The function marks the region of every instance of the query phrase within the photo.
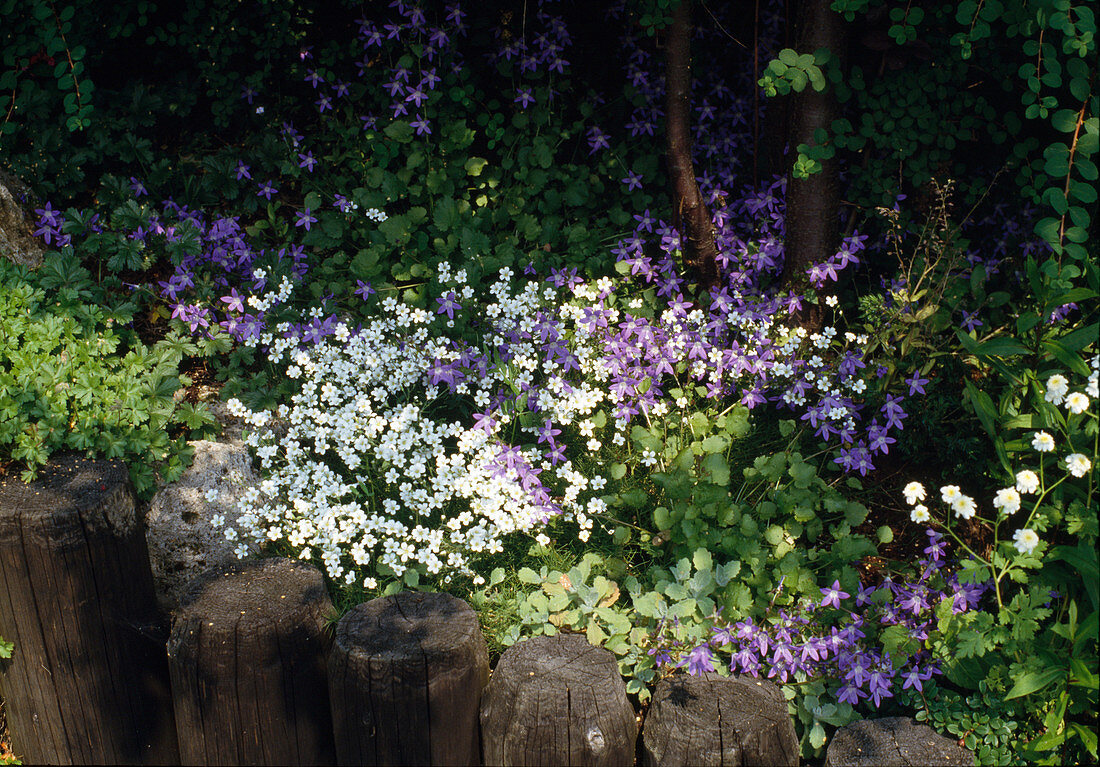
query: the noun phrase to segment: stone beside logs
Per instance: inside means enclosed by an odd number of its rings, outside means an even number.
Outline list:
[[[745,677],[723,677],[715,673],[696,675],[679,673],[661,681],[656,688],[644,725],[639,764],[650,767],[676,767],[680,765],[735,767],[742,765],[758,765],[762,767],[797,766],[799,762],[798,741],[781,691],[773,682]]]
[[[474,611],[463,601],[447,594],[406,592],[358,605],[339,621],[329,664],[329,682],[338,763],[381,765],[479,765],[478,713],[482,693],[489,676],[487,647]]]
[[[637,728],[635,713],[628,699],[615,657],[605,649],[590,645],[583,635],[562,634],[552,637],[536,637],[516,644],[503,653],[489,683],[481,707],[483,754],[485,765],[569,765],[591,767],[610,767],[614,765],[633,766]]]
[[[16,645],[11,660],[0,663],[0,694],[4,699],[13,748],[28,764],[160,764],[179,763],[164,648],[165,632],[157,616],[146,543],[125,466],[117,460],[88,460],[76,454],[54,455],[34,483],[24,484],[17,475],[0,479],[0,635]]]
[[[929,765],[958,765],[969,767],[974,763],[972,753],[952,739],[936,732],[931,728],[906,717],[890,717],[854,722],[838,730],[826,752],[825,767],[925,767]]]
[[[325,622],[335,614],[320,572],[310,565],[280,558],[231,563],[204,574],[190,586],[175,617],[167,646],[181,759],[185,764],[204,765],[264,764],[269,765],[331,764],[335,760],[326,673],[327,656],[331,645]]]

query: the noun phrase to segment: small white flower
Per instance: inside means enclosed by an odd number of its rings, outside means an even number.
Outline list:
[[[912,521],[916,523],[926,523],[930,518],[930,513],[927,507],[922,504],[917,504],[912,510],[910,516]]]
[[[1022,470],[1016,474],[1016,488],[1020,493],[1029,494],[1036,492],[1040,485],[1040,481],[1038,476],[1033,470]]]
[[[960,495],[960,497],[953,501],[951,505],[956,516],[963,519],[969,519],[973,517],[976,512],[976,504],[972,497],[964,495]]]
[[[1073,453],[1066,457],[1067,470],[1075,477],[1084,477],[1091,468],[1091,462],[1085,455],[1078,453]]]
[[[1001,510],[1004,514],[1009,515],[1013,514],[1018,511],[1021,505],[1021,498],[1019,493],[1016,488],[1003,488],[998,491],[993,501],[993,506]]]
[[[1053,437],[1048,433],[1044,431],[1039,431],[1034,434],[1032,442],[1033,448],[1039,452],[1052,452],[1055,448],[1055,443]]]
[[[1060,374],[1054,374],[1049,377],[1046,384],[1045,397],[1046,400],[1056,405],[1061,404],[1068,391],[1068,382],[1066,378]]]
[[[204,493],[205,498],[208,503],[214,503],[218,499],[219,495],[219,490],[216,488],[210,488]]]
[[[903,490],[906,501],[911,505],[926,499],[926,495],[925,489],[921,483],[913,481],[907,484]]]
[[[1089,406],[1089,399],[1084,393],[1075,392],[1068,395],[1065,400],[1066,408],[1073,414],[1080,414],[1086,411]]]
[[[1040,539],[1034,530],[1025,528],[1016,530],[1014,537],[1014,547],[1022,554],[1029,554],[1034,551],[1038,544]]]
[[[960,498],[964,497],[959,487],[955,485],[949,485],[941,487],[941,495],[943,502],[950,505]]]
[[[832,307],[836,307],[838,304],[838,298],[834,295],[830,295],[825,298],[825,302],[828,306]]]

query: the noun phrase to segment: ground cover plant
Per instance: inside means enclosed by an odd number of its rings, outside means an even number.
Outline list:
[[[40,196],[26,201],[48,260],[34,273],[0,261],[0,458],[28,481],[54,450],[77,449],[127,459],[137,491],[147,495],[186,467],[187,442],[215,428],[193,384],[209,384],[244,422],[262,483],[246,495],[237,525],[213,519],[242,554],[299,556],[323,570],[340,609],[400,588],[447,589],[477,608],[494,653],[525,637],[573,630],[613,652],[639,706],[662,674],[716,670],[771,678],[783,687],[806,759],[819,761],[835,729],[863,716],[909,714],[967,743],[980,763],[1088,761],[1097,757],[1097,297],[1100,286],[1092,228],[1097,120],[1092,9],[1081,3],[1005,4],[1009,32],[988,5],[824,2],[838,28],[860,41],[853,54],[802,45],[809,0],[785,19],[778,4],[697,4],[691,24],[690,180],[708,225],[691,222],[665,131],[684,117],[667,94],[675,30],[688,6],[671,2],[287,3],[211,2],[175,9],[125,2],[101,19],[84,2],[0,4],[5,17],[3,158]],[[847,204],[826,211],[834,238],[815,252],[807,232],[806,188],[825,181],[842,190]],[[796,141],[799,109],[813,97],[833,99],[834,120]],[[143,78],[106,53],[121,40],[149,59]],[[1006,91],[969,81],[977,52]]]

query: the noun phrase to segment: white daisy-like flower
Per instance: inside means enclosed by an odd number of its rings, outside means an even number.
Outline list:
[[[940,488],[943,502],[950,505],[963,496],[960,489],[957,485],[948,485]]]
[[[1061,404],[1068,391],[1068,381],[1062,374],[1054,374],[1048,378],[1044,397],[1047,401],[1057,405]]]
[[[1027,528],[1016,530],[1014,537],[1014,547],[1022,554],[1031,554],[1037,546],[1040,540],[1035,531]]]
[[[1055,448],[1055,443],[1053,437],[1048,433],[1044,431],[1039,431],[1034,434],[1032,442],[1033,448],[1039,452],[1052,452]]]
[[[1068,395],[1065,400],[1065,407],[1073,414],[1080,414],[1086,411],[1089,406],[1089,398],[1084,394],[1079,392],[1075,392]]]
[[[1036,492],[1040,485],[1040,481],[1038,476],[1033,470],[1022,470],[1016,474],[1016,489],[1023,494],[1030,494]]]
[[[1088,457],[1079,453],[1074,453],[1066,456],[1066,466],[1068,471],[1075,477],[1084,477],[1091,468],[1091,463]]]
[[[925,489],[921,483],[913,481],[907,484],[903,490],[906,501],[911,505],[926,499],[926,494]]]
[[[956,516],[962,519],[971,519],[975,514],[977,509],[975,501],[971,497],[964,495],[959,495],[961,496],[951,503],[952,508]]]
[[[926,523],[930,518],[930,513],[927,507],[923,504],[917,504],[911,511],[910,516],[912,521],[916,523]]]
[[[1021,497],[1019,491],[1015,488],[1010,487],[999,489],[993,501],[993,506],[1001,510],[1004,514],[1009,515],[1013,514],[1018,511],[1021,505]]]

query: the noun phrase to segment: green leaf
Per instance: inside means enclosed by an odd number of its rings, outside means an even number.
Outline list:
[[[654,523],[658,530],[662,531],[666,531],[671,528],[672,522],[670,514],[668,509],[664,507],[659,507],[654,510]]]
[[[703,440],[701,444],[703,451],[709,454],[719,453],[725,450],[728,443],[724,437],[717,435],[713,435]]]
[[[1060,109],[1051,118],[1051,123],[1055,129],[1062,132],[1071,133],[1075,131],[1077,122],[1077,114],[1074,110],[1068,109]]]
[[[400,121],[394,121],[382,131],[386,136],[400,143],[408,143],[413,139],[414,130],[408,122]]]
[[[521,582],[534,585],[538,585],[543,583],[543,580],[539,573],[528,567],[523,567],[518,571],[517,576]]]
[[[708,472],[710,481],[716,485],[725,486],[729,484],[730,478],[729,464],[723,455],[717,453],[713,453],[706,456],[702,462],[703,469]]]
[[[480,176],[483,170],[488,163],[486,159],[478,157],[469,157],[464,164],[464,168],[469,176],[476,177]]]
[[[990,396],[977,388],[971,380],[964,378],[964,385],[970,402],[984,429],[990,437],[996,437],[998,432],[996,420],[997,414]]]
[[[1067,669],[1060,667],[1049,667],[1039,671],[1026,673],[1016,679],[1015,684],[1005,697],[1006,700],[1027,696],[1043,689],[1056,680],[1067,675]]]
[[[663,597],[658,593],[654,591],[650,591],[643,594],[633,597],[633,604],[636,612],[641,615],[652,618],[658,618],[665,604]]]
[[[1041,342],[1042,348],[1074,372],[1083,377],[1087,377],[1090,373],[1088,365],[1083,358],[1066,347],[1064,343],[1054,339],[1048,339]]]
[[[815,721],[808,735],[809,742],[814,749],[819,749],[823,747],[827,738],[826,733],[821,723]]]
[[[1028,350],[1022,343],[1015,339],[1005,336],[999,336],[988,340],[978,345],[977,349],[977,353],[984,356],[992,356],[1003,357],[1026,354]]]
[[[693,556],[693,563],[696,570],[701,572],[713,570],[713,560],[710,552],[704,548],[697,548]]]

